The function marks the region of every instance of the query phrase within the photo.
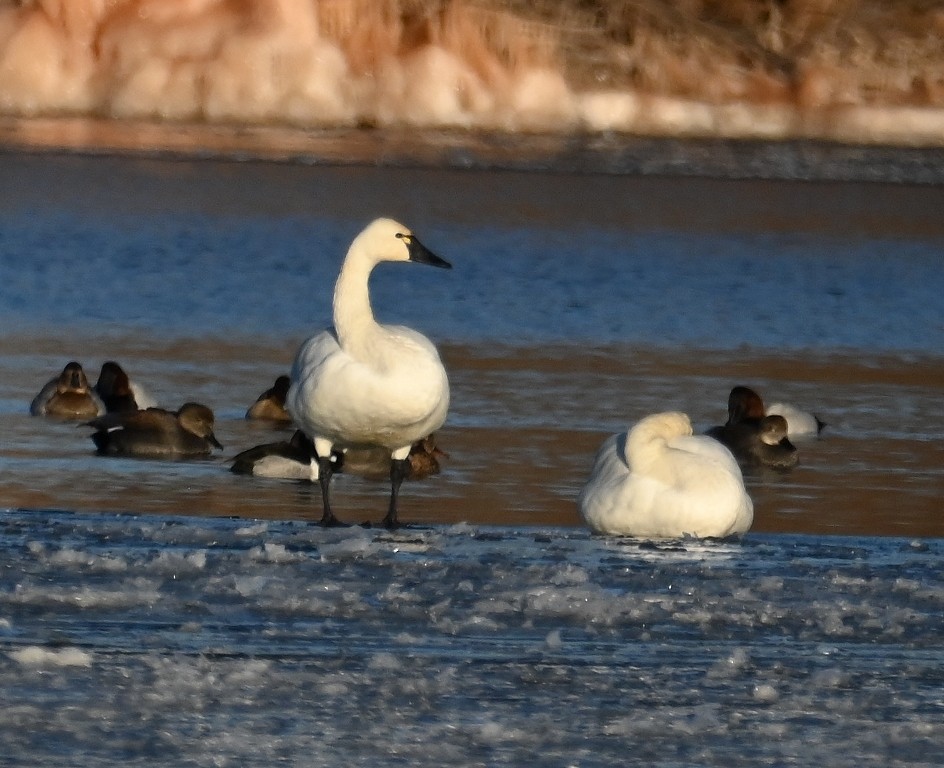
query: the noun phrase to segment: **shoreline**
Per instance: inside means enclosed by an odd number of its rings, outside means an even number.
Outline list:
[[[315,165],[433,168],[652,176],[700,176],[713,178],[867,182],[944,185],[944,110],[925,110],[940,132],[936,143],[849,140],[823,135],[753,135],[749,133],[692,131],[631,133],[622,131],[535,133],[439,128],[302,128],[271,124],[234,124],[75,117],[0,117],[0,151],[161,158],[171,160],[259,161]]]

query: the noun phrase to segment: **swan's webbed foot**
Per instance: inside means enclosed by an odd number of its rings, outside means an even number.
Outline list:
[[[332,512],[326,512],[322,517],[319,523],[320,526],[328,528],[345,527],[350,527],[350,524],[339,520]]]

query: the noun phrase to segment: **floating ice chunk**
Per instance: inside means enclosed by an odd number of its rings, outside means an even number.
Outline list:
[[[831,688],[839,688],[850,684],[849,674],[838,668],[830,668],[817,671],[810,677],[810,687],[814,689]]]
[[[763,703],[773,703],[779,700],[779,693],[772,685],[764,683],[762,684],[755,685],[753,692],[753,696],[756,701]]]
[[[567,564],[552,574],[550,578],[550,583],[561,586],[568,585],[578,585],[587,583],[590,577],[586,569],[577,565]]]
[[[330,541],[319,542],[318,549],[322,560],[335,560],[362,557],[377,551],[378,546],[365,532],[357,528],[346,529],[346,531],[352,531],[349,535]]]
[[[545,646],[547,650],[553,651],[557,651],[561,649],[563,645],[561,630],[559,629],[555,629],[548,633],[545,639]]]
[[[268,523],[263,521],[254,525],[244,526],[236,529],[233,533],[237,536],[244,537],[255,537],[263,535],[268,531],[269,527]]]
[[[96,555],[69,548],[65,548],[50,554],[49,559],[50,564],[58,567],[75,568],[85,567],[94,571],[114,573],[127,570],[128,564],[124,558]]]
[[[270,582],[269,576],[252,575],[254,576],[239,576],[234,579],[234,590],[241,596],[245,598],[256,596],[263,592]]]
[[[477,532],[477,528],[466,522],[462,522],[450,526],[445,529],[444,534],[448,537],[471,536]]]
[[[163,550],[148,565],[148,570],[157,573],[177,578],[178,576],[192,574],[203,570],[206,565],[206,554],[205,550],[192,551],[185,554],[183,553]]]
[[[269,542],[264,544],[250,549],[247,554],[248,560],[253,562],[270,563],[276,564],[296,562],[306,559],[301,553],[289,551],[285,545]]]
[[[76,648],[65,648],[58,650],[51,650],[37,646],[28,646],[9,653],[12,659],[24,666],[47,667],[90,667],[92,660],[92,654]]]
[[[380,671],[393,672],[400,671],[403,665],[397,656],[392,653],[386,652],[381,652],[373,655],[368,662],[368,668],[373,671]]]
[[[727,657],[720,659],[712,665],[707,674],[708,678],[719,679],[731,678],[738,676],[750,663],[750,657],[747,651],[743,648],[735,648]]]

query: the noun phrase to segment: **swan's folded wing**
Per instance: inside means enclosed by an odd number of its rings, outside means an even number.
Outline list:
[[[668,446],[671,450],[679,452],[690,457],[692,461],[686,462],[686,466],[698,467],[702,466],[706,468],[712,466],[741,478],[741,470],[736,460],[730,450],[716,439],[701,435],[674,437],[668,441]]]

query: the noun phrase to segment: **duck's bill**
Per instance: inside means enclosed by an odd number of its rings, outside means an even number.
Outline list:
[[[411,236],[404,238],[408,249],[410,261],[417,263],[443,268],[452,268],[452,265],[432,252],[421,243],[416,237],[411,235]]]

